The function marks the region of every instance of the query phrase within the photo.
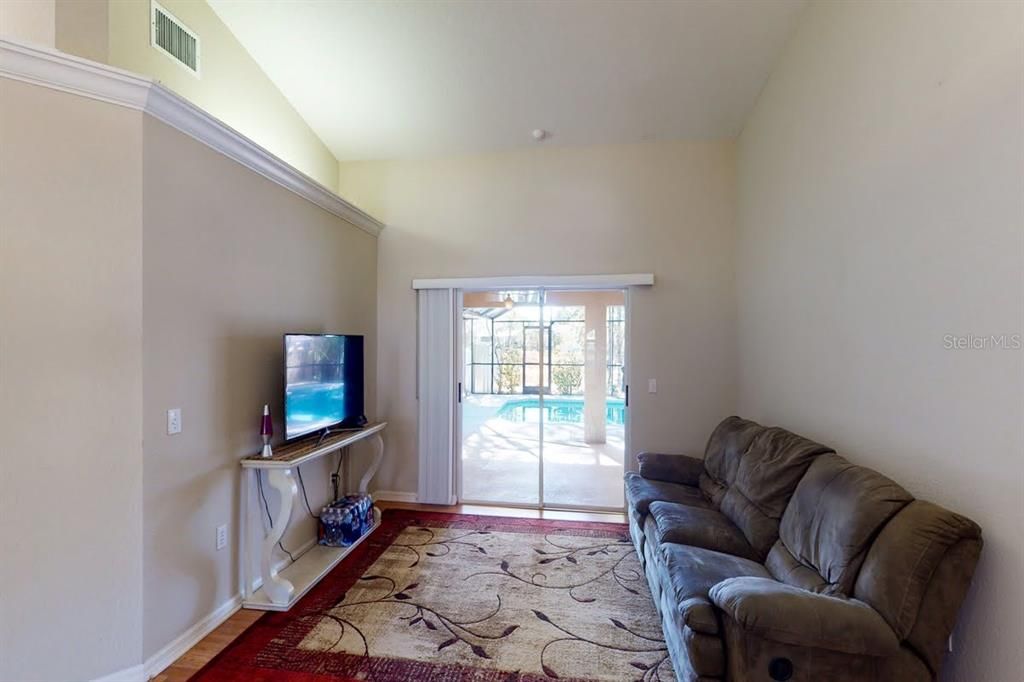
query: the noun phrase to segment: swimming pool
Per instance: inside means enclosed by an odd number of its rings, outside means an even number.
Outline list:
[[[584,401],[580,399],[553,397],[545,397],[543,406],[545,423],[583,423]],[[539,396],[527,396],[507,401],[496,413],[496,417],[513,422],[535,422],[539,420],[541,408]],[[624,400],[616,398],[607,398],[606,423],[624,425],[625,411]]]

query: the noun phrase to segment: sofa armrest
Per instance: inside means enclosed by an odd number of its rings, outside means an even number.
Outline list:
[[[644,478],[694,486],[698,486],[700,474],[705,469],[703,460],[685,455],[642,452],[637,457],[639,464],[639,473]]]
[[[823,595],[798,588],[767,578],[741,577],[727,579],[715,585],[710,592],[711,601],[743,631],[761,638],[785,644],[864,656],[881,657],[895,654],[900,646],[895,633],[879,613],[863,602]]]

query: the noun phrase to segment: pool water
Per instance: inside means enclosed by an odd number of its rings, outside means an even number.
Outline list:
[[[286,437],[289,438],[333,425],[348,416],[344,383],[317,383],[309,382],[292,384],[287,387],[285,410]]]
[[[545,423],[583,423],[584,404],[583,400],[553,397],[545,397],[543,407]],[[541,410],[539,397],[525,397],[520,399],[513,399],[503,405],[496,414],[498,418],[514,422],[538,422]],[[624,400],[608,397],[606,411],[606,423],[624,425],[625,413]]]

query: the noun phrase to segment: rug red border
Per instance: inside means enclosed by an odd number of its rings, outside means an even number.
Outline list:
[[[191,678],[196,682],[332,682],[366,679],[263,667],[256,663],[256,657],[267,649],[294,646],[314,627],[315,620],[304,620],[304,616],[329,606],[353,585],[406,528],[420,525],[438,528],[462,528],[500,532],[518,532],[534,534],[565,534],[628,539],[628,526],[624,523],[536,519],[392,509],[383,511],[381,526],[287,613],[267,612]],[[496,671],[487,675],[481,669],[392,659],[409,674],[422,680],[429,671],[430,679],[458,680],[462,679],[528,682],[546,678]]]

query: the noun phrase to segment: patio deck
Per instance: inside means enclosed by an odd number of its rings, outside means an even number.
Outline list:
[[[506,403],[531,398],[523,395],[471,395],[463,400],[462,496],[464,500],[499,503],[538,504],[538,470],[540,458],[539,425],[536,409],[529,412],[525,421],[514,421],[498,413]],[[545,506],[590,506],[620,508],[624,505],[623,481],[624,428],[622,424],[606,423],[607,437],[604,444],[588,444],[584,442],[582,420],[578,422],[546,422],[544,429],[544,490]]]

